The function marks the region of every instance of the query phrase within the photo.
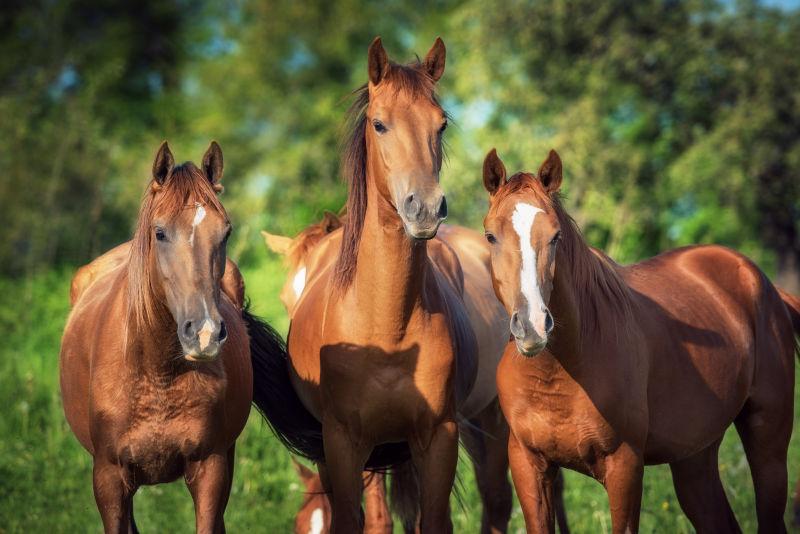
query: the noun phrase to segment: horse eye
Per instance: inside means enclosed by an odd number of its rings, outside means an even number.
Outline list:
[[[439,133],[442,134],[446,129],[448,125],[448,122],[449,121],[445,120],[439,130]]]
[[[223,238],[222,243],[225,244],[226,244],[232,232],[232,227],[229,226]]]
[[[488,232],[485,235],[485,236],[487,240],[490,244],[494,244],[498,242],[497,241],[494,235]]]
[[[166,235],[163,229],[161,228],[156,228],[155,231],[155,236],[158,241],[166,241]]]
[[[387,130],[386,126],[380,121],[380,120],[377,119],[373,120],[373,124],[374,128],[377,133],[382,134],[386,132]]]
[[[561,239],[561,231],[558,231],[551,240],[550,243],[552,245],[556,245]]]

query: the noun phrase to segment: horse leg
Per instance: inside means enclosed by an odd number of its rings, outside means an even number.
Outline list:
[[[417,440],[410,440],[412,458],[419,474],[421,503],[420,510],[420,532],[424,534],[428,533],[445,534],[452,533],[452,525],[450,514],[449,499],[454,481],[458,454],[458,430],[457,425],[453,420],[445,421],[434,427],[432,435],[427,447],[423,448],[422,444]]]
[[[324,486],[331,489],[330,497],[332,510],[331,534],[363,532],[363,516],[361,504],[363,486],[362,471],[371,451],[351,436],[346,428],[332,417],[323,419],[323,440],[326,463],[320,470]]]
[[[124,477],[123,468],[117,465],[95,458],[93,469],[93,489],[96,502],[103,524],[105,533],[117,533],[122,534],[135,532],[135,526],[132,522],[132,513],[133,495],[136,489],[131,489]]]
[[[508,456],[514,485],[524,516],[527,533],[551,533],[555,531],[553,496],[553,487],[557,467],[551,463],[542,455],[531,451],[510,432],[508,443]]]
[[[472,460],[480,496],[483,506],[481,529],[482,534],[496,534],[506,532],[512,508],[512,493],[507,474],[508,470],[508,426],[500,410],[499,403],[496,398],[471,422],[473,426],[462,433],[464,444]]]
[[[730,506],[721,482],[718,467],[718,452],[721,440],[719,440],[712,445],[690,457],[670,464],[676,494],[682,509],[698,533],[723,533],[740,532],[739,526]]]
[[[553,498],[556,520],[560,534],[570,534],[567,520],[563,494],[564,488],[564,483],[563,470],[559,468],[554,480],[553,491]]]
[[[759,533],[776,533],[787,532],[783,518],[786,507],[788,490],[787,451],[792,429],[793,419],[792,395],[787,395],[784,402],[764,402],[756,397],[751,397],[735,421],[736,427],[742,441],[751,472],[755,490],[756,510]],[[757,393],[765,397],[776,392],[772,390]]]
[[[363,474],[364,486],[365,521],[364,534],[391,534],[393,531],[393,523],[391,514],[388,507],[386,493],[385,478],[382,473],[370,473],[366,472]]]
[[[608,495],[612,524],[612,532],[619,534],[638,531],[641,502],[644,467],[643,456],[627,443],[622,443],[617,450],[605,458],[605,470],[603,482]]]
[[[225,530],[223,518],[231,483],[229,479],[231,474],[231,469],[229,459],[232,455],[230,450],[223,454],[215,453],[202,460],[188,463],[185,473],[185,481],[194,501],[196,520],[196,532],[208,534],[217,533],[223,533]]]

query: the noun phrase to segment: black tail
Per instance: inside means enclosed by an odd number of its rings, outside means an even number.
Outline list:
[[[315,462],[324,462],[324,453],[321,424],[303,405],[290,380],[288,355],[285,343],[277,332],[263,320],[251,314],[246,307],[242,312],[243,318],[247,326],[250,338],[251,359],[253,368],[253,402],[265,418],[275,434],[292,453]],[[366,469],[383,471],[410,460],[410,451],[406,442],[401,443],[388,443],[375,447],[365,467]]]
[[[263,320],[253,315],[245,308],[242,313],[250,338],[250,347],[253,370],[253,402],[267,421],[274,433],[291,452],[315,462],[324,460],[321,423],[307,410],[296,393],[290,380],[286,345],[278,333]]]

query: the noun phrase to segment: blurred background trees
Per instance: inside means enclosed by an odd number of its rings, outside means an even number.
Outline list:
[[[442,175],[453,221],[479,228],[486,204],[480,181],[481,160],[495,146],[511,170],[535,170],[549,148],[556,148],[564,159],[566,201],[592,243],[623,262],[632,261],[684,243],[711,242],[732,246],[751,256],[783,286],[800,293],[800,14],[795,4],[693,0],[501,2],[392,0],[381,2],[303,0],[209,2],[163,1],[10,1],[0,9],[0,226],[5,232],[0,254],[1,274],[16,277],[86,261],[129,236],[158,141],[169,138],[178,159],[199,159],[210,138],[218,139],[225,153],[225,201],[237,229],[231,254],[247,265],[263,254],[258,229],[293,233],[321,215],[323,209],[338,210],[347,194],[338,177],[338,148],[349,92],[366,80],[366,49],[374,35],[381,35],[391,57],[402,62],[425,53],[438,34],[448,47],[448,64],[439,93],[456,126],[448,131],[449,158]]]

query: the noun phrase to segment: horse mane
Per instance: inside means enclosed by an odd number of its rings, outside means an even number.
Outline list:
[[[569,266],[580,318],[582,340],[596,340],[607,333],[610,318],[618,317],[617,326],[631,325],[633,295],[632,291],[620,274],[618,264],[601,251],[590,246],[586,241],[576,222],[563,207],[559,193],[547,194],[537,178],[527,173],[516,173],[501,189],[503,197],[524,189],[533,192],[538,202],[543,206],[555,212],[561,228],[561,240],[558,253],[563,254],[565,258],[564,264]]]
[[[346,205],[347,219],[344,224],[342,242],[339,255],[334,267],[333,282],[334,287],[343,291],[349,287],[355,275],[359,245],[363,228],[367,204],[367,182],[366,111],[369,104],[368,84],[364,84],[353,92],[354,100],[347,113],[345,142],[342,147],[341,166],[341,174],[348,187],[348,199]],[[408,92],[414,97],[423,97],[429,99],[438,106],[435,90],[435,82],[424,70],[419,58],[406,66],[391,62],[384,79],[381,83],[391,83],[396,93]]]
[[[309,251],[317,245],[324,237],[342,226],[346,220],[346,213],[335,218],[327,215],[321,220],[309,226],[303,230],[293,239],[286,254],[286,263],[292,271],[296,269],[304,258],[308,255]]]
[[[159,306],[156,297],[158,293],[155,288],[150,259],[153,239],[152,222],[156,214],[162,214],[170,218],[178,215],[181,211],[198,203],[221,214],[227,215],[213,185],[198,167],[191,162],[186,162],[173,168],[162,185],[158,186],[153,179],[148,184],[140,210],[130,250],[128,273],[128,300],[129,314],[139,327],[151,325],[158,320],[172,320],[165,311],[164,306]]]

